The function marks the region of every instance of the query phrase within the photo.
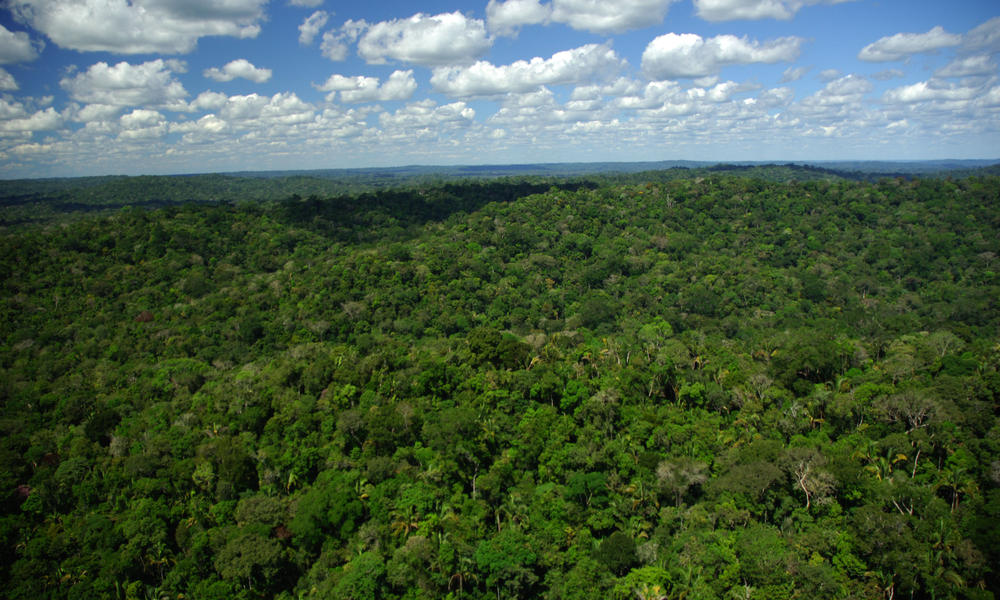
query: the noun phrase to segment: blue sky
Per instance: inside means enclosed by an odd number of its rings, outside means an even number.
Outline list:
[[[322,0],[7,0],[0,10],[0,178],[391,166],[413,164],[493,164],[539,162],[690,160],[776,160],[1000,158],[1000,6],[993,0],[532,0],[342,2]]]

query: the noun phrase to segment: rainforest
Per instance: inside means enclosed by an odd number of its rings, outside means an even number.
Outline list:
[[[943,176],[854,176],[825,169],[777,165],[740,169],[678,169],[588,176],[504,175],[396,180],[216,176],[3,182],[0,246],[0,595],[13,599],[507,599],[992,599],[1000,592],[1000,179],[993,168]]]

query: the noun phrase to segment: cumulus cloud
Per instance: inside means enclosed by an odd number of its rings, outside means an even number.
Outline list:
[[[9,133],[20,132],[51,131],[59,128],[63,122],[62,116],[52,108],[50,107],[22,117],[8,119],[0,121],[0,131]]]
[[[490,0],[486,9],[487,21],[490,31],[500,35],[514,35],[518,28],[525,25],[542,24],[547,23],[553,14],[551,5],[543,5],[537,0],[507,0],[503,2],[496,0]]]
[[[646,48],[642,57],[642,68],[645,74],[652,79],[691,78],[716,74],[723,66],[737,64],[786,62],[795,60],[799,56],[803,38],[784,37],[762,43],[729,35],[722,35],[705,39],[695,34],[684,34],[668,33],[654,39]]]
[[[119,120],[120,129],[118,139],[125,141],[137,141],[155,139],[164,136],[168,131],[168,124],[164,116],[157,111],[146,109],[136,109],[131,112],[122,116]]]
[[[236,59],[224,65],[221,69],[215,67],[205,70],[202,74],[206,77],[221,82],[226,82],[231,81],[237,78],[243,78],[258,83],[263,83],[270,79],[272,75],[272,69],[258,68],[245,59]]]
[[[308,8],[314,8],[320,6],[324,0],[289,0],[289,4],[293,6],[303,7]]]
[[[189,109],[193,111],[202,110],[217,110],[224,106],[228,98],[226,95],[218,92],[206,91],[199,94],[197,98],[189,104]]]
[[[301,23],[298,28],[299,32],[299,43],[302,45],[311,45],[321,29],[325,26],[328,21],[330,15],[325,11],[320,10],[314,12]]]
[[[718,83],[705,87],[682,87],[677,81],[653,81],[647,83],[641,94],[626,96],[617,101],[617,106],[626,109],[633,109],[643,111],[655,111],[662,116],[676,116],[707,112],[713,110],[712,106],[732,100],[735,94],[753,89],[753,87],[730,81]]]
[[[662,22],[668,11],[670,5],[679,0],[618,0],[614,2],[602,2],[594,0],[554,0],[544,4],[539,0],[490,0],[487,6],[487,20],[491,32],[501,35],[515,35],[519,27],[536,24],[562,23],[574,28],[604,35],[653,26]]]
[[[638,81],[621,77],[613,82],[605,85],[586,85],[576,87],[571,94],[571,100],[580,101],[596,100],[605,97],[618,97],[637,94],[642,86]]]
[[[513,92],[527,92],[544,85],[580,83],[615,72],[622,67],[623,62],[609,45],[588,44],[574,49],[558,52],[548,59],[536,57],[529,61],[521,60],[505,66],[496,66],[483,60],[466,67],[440,67],[435,69],[431,78],[431,83],[435,90],[454,96],[482,96]]]
[[[899,103],[906,104],[930,101],[955,101],[970,100],[981,94],[981,88],[952,84],[931,80],[904,86],[887,91],[883,97],[884,101],[888,103]]]
[[[597,124],[614,120],[615,107],[596,100],[572,99],[563,105],[559,105],[551,91],[543,87],[537,91],[523,94],[511,94],[503,99],[501,109],[488,120],[489,125],[505,127],[507,132],[531,140],[532,146],[537,148],[537,138],[541,132],[545,140],[550,142],[558,138],[568,139],[565,134],[574,131],[575,124],[586,123],[583,128],[594,128]]]
[[[798,67],[790,67],[785,70],[780,81],[784,83],[792,82],[800,80],[808,71],[810,67],[800,66]]]
[[[871,83],[865,78],[858,75],[851,74],[839,78],[828,83],[823,90],[823,94],[828,97],[841,98],[856,98],[871,91],[873,87]]]
[[[369,24],[363,20],[347,20],[339,30],[334,30],[324,33],[321,45],[321,54],[332,61],[342,61],[346,59],[349,49],[348,45],[356,41],[361,34],[368,28]]]
[[[750,20],[755,20],[768,18],[784,20],[791,19],[803,6],[821,4],[836,4],[852,0],[694,0],[695,9],[698,16],[709,21]]]
[[[837,69],[825,69],[819,73],[819,77],[821,81],[826,82],[841,78],[843,75],[841,71]]]
[[[873,85],[864,77],[854,74],[850,74],[829,82],[820,90],[804,99],[797,105],[797,109],[801,112],[841,117],[845,116],[844,107],[848,105],[858,105],[863,99],[865,95],[872,91]]]
[[[599,0],[553,0],[552,21],[568,24],[571,28],[602,34],[621,33],[628,30],[653,26],[662,22],[670,6],[675,0],[619,0],[615,2],[603,2]]]
[[[333,61],[342,61],[346,60],[348,54],[349,48],[347,44],[338,32],[330,31],[324,34],[321,43],[321,52],[323,56]]]
[[[259,23],[264,17],[263,7],[268,0],[228,0],[224,2],[179,2],[175,0],[149,0],[131,2],[126,0],[11,0],[7,5],[16,19],[43,33],[60,47],[80,51],[102,51],[125,54],[152,53],[172,54],[192,52],[200,37],[213,36],[256,37],[260,31]]]
[[[284,130],[312,121],[315,117],[315,108],[310,104],[301,100],[294,92],[283,92],[270,97],[255,94],[231,96],[216,114],[230,126],[239,129],[258,129],[264,127],[273,128],[272,134],[278,135]]]
[[[430,128],[445,128],[464,127],[472,124],[476,112],[464,102],[457,102],[440,106],[430,99],[409,104],[392,113],[384,112],[379,115],[380,124],[387,129],[394,130],[424,130]]]
[[[122,110],[122,106],[117,106],[102,104],[89,104],[73,112],[73,120],[85,123],[108,121],[116,117]]]
[[[397,69],[381,86],[379,78],[362,76],[348,77],[337,74],[331,75],[323,85],[315,86],[318,90],[328,92],[327,101],[333,101],[338,93],[342,102],[348,103],[401,100],[408,100],[417,89],[417,84],[413,77],[412,70],[401,71]]]
[[[4,69],[0,67],[0,91],[15,91],[19,89],[19,87],[14,77]]]
[[[1000,52],[1000,16],[991,19],[971,30],[963,37],[963,48],[968,51],[993,53],[994,52]]]
[[[12,32],[0,23],[0,64],[7,64],[32,61],[38,57],[38,50],[32,42],[29,36],[26,32]]]
[[[885,69],[887,70],[880,71],[871,75],[871,78],[880,81],[886,81],[897,78],[901,78],[905,76],[905,73],[903,71],[896,69]]]
[[[183,64],[175,61],[155,60],[136,65],[124,62],[111,66],[104,62],[99,62],[93,65],[85,72],[61,80],[60,84],[69,94],[72,99],[84,103],[102,104],[116,106],[171,106],[184,105],[183,100],[188,94],[182,85],[173,75],[173,71],[183,72]]]
[[[133,129],[148,127],[159,123],[164,120],[164,116],[158,111],[146,109],[136,109],[128,114],[121,116],[120,121],[123,127]]]
[[[431,16],[419,13],[409,18],[380,22],[369,26],[358,43],[358,54],[370,64],[382,64],[391,59],[426,66],[435,66],[470,62],[487,51],[492,43],[486,32],[483,20],[468,18],[459,11]]]
[[[794,93],[792,89],[785,87],[781,87],[762,91],[756,98],[756,104],[763,108],[774,108],[788,105],[794,97]]]
[[[185,134],[184,141],[189,143],[205,141],[229,129],[228,123],[214,114],[208,114],[194,121],[188,121],[177,123],[171,123],[169,126],[169,132]]]
[[[0,120],[5,120],[27,116],[27,111],[22,103],[2,98],[0,98]]]
[[[935,72],[935,77],[964,77],[984,75],[989,75],[995,73],[997,69],[997,65],[989,55],[975,55],[962,58],[957,58],[944,67]]]
[[[873,43],[866,46],[859,52],[858,59],[871,62],[883,62],[903,60],[913,54],[935,51],[942,48],[957,46],[962,43],[962,36],[946,32],[941,26],[937,26],[925,33],[900,33],[882,38]]]

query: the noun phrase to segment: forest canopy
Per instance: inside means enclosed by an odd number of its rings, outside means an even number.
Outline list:
[[[995,598],[1000,588],[1000,337],[1000,177],[855,179],[816,170],[807,178],[776,167],[770,171],[621,174],[614,177],[477,179],[366,187],[333,194],[289,190],[277,200],[140,203],[33,219],[22,204],[7,205],[0,237],[0,479],[0,591],[7,598],[471,598]]]

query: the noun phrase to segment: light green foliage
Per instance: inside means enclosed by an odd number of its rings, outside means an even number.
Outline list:
[[[371,599],[376,600],[382,597],[381,588],[386,569],[382,559],[376,553],[366,552],[359,555],[343,566],[337,583],[333,590],[334,597],[350,600],[362,600]]]
[[[537,556],[531,547],[531,540],[523,533],[517,530],[508,528],[489,539],[483,540],[476,549],[475,558],[477,565],[485,574],[485,583],[489,589],[502,590],[507,597],[529,597],[529,591],[538,578],[533,569],[537,561]]]

